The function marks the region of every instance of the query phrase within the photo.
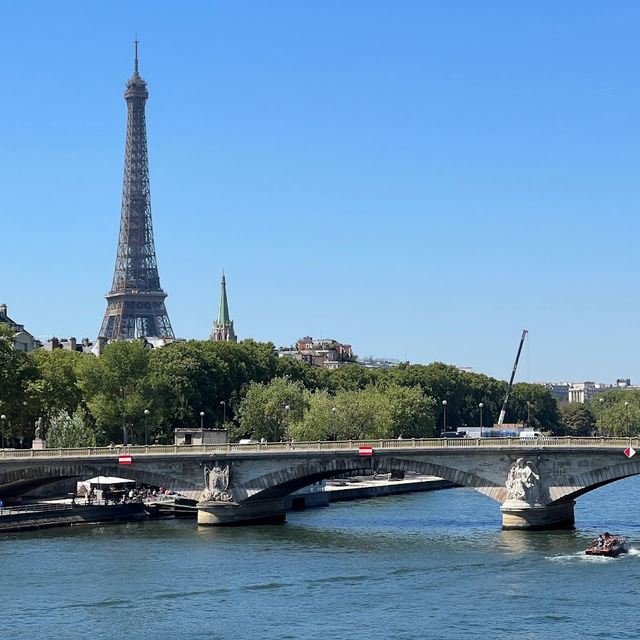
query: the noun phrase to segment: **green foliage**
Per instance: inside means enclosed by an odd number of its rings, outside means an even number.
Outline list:
[[[371,385],[375,384],[380,374],[377,370],[371,370],[355,364],[340,367],[340,368],[332,372],[329,381],[329,390],[334,391],[363,389]]]
[[[239,423],[239,428],[231,433],[234,436],[258,439],[264,438],[270,441],[287,440],[292,431],[298,434],[298,428],[293,426],[302,421],[307,398],[302,382],[296,382],[284,377],[276,377],[268,383],[255,382],[250,385],[247,392],[238,409]]]
[[[523,383],[517,383],[513,387],[508,407],[506,422],[522,422],[532,429],[557,434],[563,432],[557,402],[550,393],[543,385]]]
[[[25,392],[29,382],[37,377],[37,373],[26,353],[14,347],[13,332],[4,325],[0,325],[0,414],[7,415],[5,436],[16,435],[24,430],[24,407],[23,402],[27,402]]]
[[[597,431],[599,435],[608,436],[636,436],[640,431],[640,391],[635,390],[610,390],[596,396],[591,402],[591,409],[596,419]]]
[[[389,384],[384,387],[383,394],[388,405],[392,423],[390,437],[395,438],[401,436],[405,438],[427,438],[436,436],[436,402],[434,398],[425,396],[420,387],[406,387],[395,384]]]
[[[36,418],[85,410],[85,424],[92,429],[98,444],[126,441],[143,443],[147,426],[151,443],[172,442],[175,427],[199,427],[202,413],[204,427],[221,427],[225,416],[231,439],[247,437],[281,440],[289,435],[297,440],[417,437],[433,437],[442,430],[444,414],[442,402],[447,401],[447,428],[480,424],[480,402],[483,406],[483,425],[496,423],[508,384],[481,374],[461,372],[456,367],[438,362],[427,365],[406,364],[387,370],[372,370],[353,364],[331,371],[287,358],[278,358],[272,344],[246,340],[237,344],[195,340],[175,343],[161,349],[147,350],[141,341],[122,341],[109,344],[100,357],[61,350],[38,351],[28,355],[14,349],[10,336],[0,336],[0,411],[6,414],[7,436],[28,435]],[[534,429],[558,433],[562,428],[556,402],[543,386],[519,383],[514,385],[505,421],[526,423]],[[604,403],[598,422],[610,433],[619,434],[640,424],[640,399],[631,401],[627,409],[612,397]]]
[[[593,434],[596,426],[595,418],[590,408],[581,403],[574,403],[570,404],[566,403],[560,406],[560,410],[561,424],[563,425],[565,435],[576,436],[589,436]]]
[[[298,421],[291,425],[291,435],[295,440],[302,441],[335,440],[337,411],[334,398],[325,390],[319,390],[314,392],[305,391],[305,409],[303,420]]]
[[[379,389],[373,386],[369,386],[364,389],[348,390],[339,391],[335,396],[337,436],[339,440],[362,439],[383,439],[392,437],[393,425],[390,405]]]
[[[78,385],[82,389],[88,408],[95,419],[100,441],[123,442],[126,436],[127,442],[143,443],[145,423],[144,410],[154,401],[154,389],[148,376],[149,366],[149,353],[142,342],[119,341],[108,344],[99,358],[88,357],[81,360],[78,372]]]
[[[71,415],[65,411],[61,410],[54,413],[50,421],[50,425],[46,433],[47,445],[51,448],[60,448],[91,447],[96,446],[96,442],[95,433],[91,427],[86,424],[83,412],[77,410]]]
[[[402,386],[419,386],[425,396],[430,396],[436,400],[435,410],[437,415],[437,433],[442,431],[444,414],[442,401],[447,400],[447,429],[453,429],[464,426],[479,425],[480,419],[479,403],[483,404],[483,425],[490,426],[497,422],[507,389],[507,383],[484,375],[459,371],[456,367],[440,363],[433,363],[429,365],[407,365],[386,371],[387,378]],[[513,386],[504,422],[511,423],[529,423],[531,427],[550,432],[556,432],[559,428],[559,416],[555,399],[543,385],[518,383]]]
[[[73,351],[58,349],[52,351],[38,350],[31,352],[28,356],[38,375],[27,384],[27,393],[31,413],[37,416],[43,416],[47,422],[54,412],[65,411],[71,415],[82,402],[82,393],[77,383],[77,373],[81,359],[92,357]]]

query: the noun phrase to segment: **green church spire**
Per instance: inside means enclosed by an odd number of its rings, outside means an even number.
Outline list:
[[[217,324],[222,325],[230,322],[228,306],[226,291],[226,285],[224,272],[223,270],[221,285],[221,292],[220,297],[219,310],[217,320]]]
[[[220,341],[237,342],[237,338],[234,331],[233,322],[230,318],[227,299],[226,288],[226,283],[225,276],[223,271],[222,277],[220,298],[218,315],[213,324],[213,328],[210,339],[216,341]]]

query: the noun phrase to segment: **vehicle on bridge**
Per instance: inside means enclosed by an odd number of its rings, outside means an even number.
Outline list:
[[[465,427],[457,428],[457,436],[451,436],[454,437],[479,438],[518,438],[522,432],[522,428],[514,427],[469,427]]]
[[[519,437],[522,439],[531,439],[535,438],[542,439],[547,439],[549,438],[539,431],[531,430],[524,430],[520,432]]]

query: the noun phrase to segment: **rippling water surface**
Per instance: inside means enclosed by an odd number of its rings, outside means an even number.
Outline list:
[[[502,532],[498,504],[471,490],[459,489],[333,504],[327,508],[289,514],[287,525],[224,529],[199,527],[192,521],[170,520],[120,525],[76,527],[0,537],[2,612],[1,639],[46,638],[236,638],[240,639],[361,638],[417,639],[422,638],[638,638],[638,612],[640,585],[640,477],[611,484],[580,498],[576,508],[577,529],[569,532]],[[604,528],[628,536],[632,552],[614,559],[585,557],[583,549]]]

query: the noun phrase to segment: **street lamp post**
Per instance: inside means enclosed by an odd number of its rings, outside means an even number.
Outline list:
[[[123,446],[127,446],[127,441],[126,418],[125,395],[124,387],[120,389],[122,401],[122,420],[123,442]]]
[[[336,424],[336,407],[332,407],[331,412],[332,410],[332,418],[333,438],[334,442],[337,441]]]
[[[27,405],[27,401],[23,399],[21,409],[20,427],[21,431],[20,440],[20,448],[24,447],[23,446],[25,428],[24,419],[24,413],[26,409]]]
[[[442,400],[443,412],[443,438],[446,437],[446,432],[447,428],[446,421],[446,414],[447,400],[445,399],[446,400]]]
[[[5,426],[6,416],[7,415],[4,414],[0,415],[1,427],[1,440],[2,448],[4,451],[5,445],[4,435],[5,433]]]
[[[484,405],[481,401],[479,404],[480,414],[480,437],[482,437],[483,425],[483,409]]]
[[[627,401],[626,400],[624,404],[625,408],[625,428],[626,432],[625,436],[629,434],[629,411],[628,413],[629,402]]]
[[[200,415],[200,426],[202,432],[203,430],[203,422],[205,414],[204,410],[203,412],[202,410],[199,415]]]
[[[289,419],[290,405],[287,405],[283,408],[285,409],[286,421],[286,441],[290,441],[290,430]]]
[[[144,411],[145,421],[145,446],[148,446],[148,417],[150,413],[149,409],[145,409]]]
[[[603,415],[603,406],[604,398],[600,397],[599,399],[600,415],[600,428],[601,434],[604,434]]]
[[[226,422],[226,402],[227,401],[223,400],[219,402],[221,403],[219,404],[223,406],[223,429]]]

